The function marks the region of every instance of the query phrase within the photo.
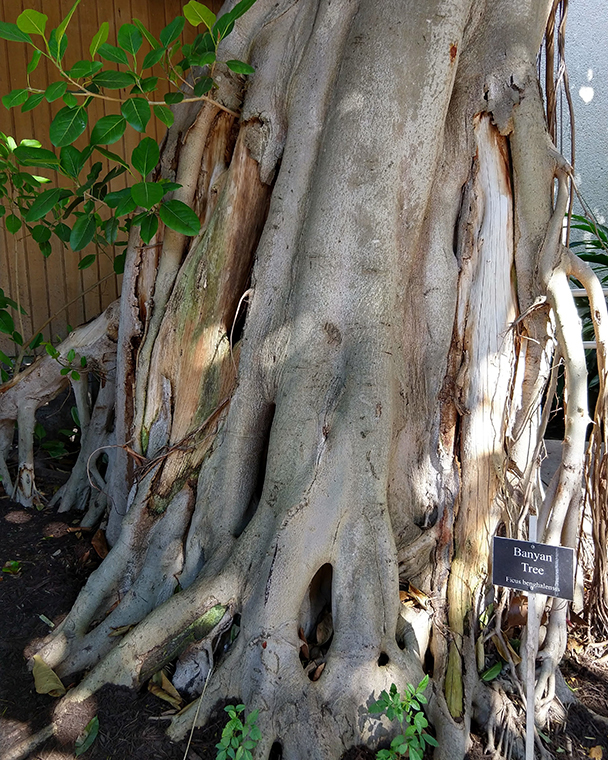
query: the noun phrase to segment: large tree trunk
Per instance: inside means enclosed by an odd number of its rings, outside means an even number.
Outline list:
[[[128,253],[117,342],[114,428],[98,424],[82,454],[89,466],[99,445],[112,445],[105,491],[111,552],[39,654],[62,676],[93,668],[62,703],[65,711],[107,682],[137,687],[194,641],[177,667],[187,682],[188,661],[214,663],[203,700],[173,722],[172,736],[183,736],[195,715],[201,725],[217,700],[238,694],[250,709],[260,709],[261,758],[279,741],[285,759],[338,758],[347,747],[365,740],[373,747],[388,734],[366,710],[384,688],[419,681],[425,668],[434,679],[430,713],[439,739],[438,758],[464,757],[472,718],[487,726],[489,746],[518,749],[519,725],[504,690],[516,691],[516,670],[493,690],[479,680],[485,657],[478,619],[493,597],[489,578],[491,538],[502,524],[508,535],[524,537],[526,511],[538,509],[544,540],[573,544],[588,416],[584,401],[584,359],[566,276],[573,265],[559,243],[567,172],[547,137],[535,63],[552,3],[545,0],[476,2],[467,0],[259,0],[224,44],[223,56],[251,61],[257,70],[244,92],[240,77],[224,72],[219,101],[242,112],[239,122],[214,104],[182,111],[166,142],[159,171],[181,183],[180,198],[194,205],[205,225],[194,241],[163,229],[147,248],[133,235]],[[544,500],[537,476],[545,388],[550,376],[554,335],[567,362],[568,407],[564,467]],[[564,647],[565,605],[551,606],[537,693],[540,720],[553,699],[555,670]],[[323,606],[331,608],[334,636],[314,682],[301,664],[299,628],[310,639]],[[417,614],[427,625],[403,646],[399,588],[409,583],[428,594],[433,615]],[[224,656],[214,655],[213,642],[236,621],[241,631]],[[61,508],[86,502],[86,490],[70,483]],[[562,182],[554,204],[554,177]]]

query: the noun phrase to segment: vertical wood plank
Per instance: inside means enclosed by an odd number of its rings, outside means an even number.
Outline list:
[[[33,239],[18,234],[16,256],[14,249],[14,237],[6,232],[3,223],[0,227],[0,285],[8,296],[21,303],[28,313],[23,318],[24,339],[30,338],[49,318],[54,317],[44,331],[44,340],[66,335],[67,325],[75,326],[93,318],[119,295],[121,278],[113,274],[113,256],[101,254],[93,266],[85,270],[78,270],[78,262],[85,256],[96,251],[93,245],[76,254],[52,236],[52,254],[45,260]],[[79,59],[89,59],[89,43],[103,20],[110,22],[109,42],[116,45],[116,34],[122,24],[138,17],[158,39],[161,30],[178,15],[182,15],[182,7],[186,0],[82,0],[68,29],[69,44],[66,59],[69,67]],[[48,132],[51,120],[64,103],[60,100],[52,104],[44,102],[32,111],[24,113],[18,108],[8,110],[0,105],[0,130],[18,140],[35,137],[46,147],[51,148]],[[31,53],[25,45],[0,40],[0,96],[26,84],[26,69]],[[43,0],[0,0],[0,18],[13,24],[24,8],[33,8],[48,15],[47,31],[56,27],[72,7],[73,0],[57,0],[53,3]],[[53,66],[43,59],[31,79],[33,85],[42,89],[60,78]],[[142,136],[128,128],[123,138],[110,149],[129,158]],[[89,125],[93,125],[101,116],[119,111],[119,104],[96,101],[89,106]],[[161,141],[165,131],[165,126],[152,116],[145,133]],[[33,172],[49,177],[53,182],[68,186],[69,181],[47,170],[37,170]],[[13,344],[0,334],[0,349],[11,353]],[[221,0],[208,0],[207,4],[216,14],[222,6]],[[75,145],[81,149],[88,143],[84,134]],[[190,38],[196,33],[187,23],[185,33]],[[113,189],[125,186],[126,178],[120,178]],[[109,162],[103,158],[103,173],[111,168]],[[149,49],[144,40],[141,56]]]

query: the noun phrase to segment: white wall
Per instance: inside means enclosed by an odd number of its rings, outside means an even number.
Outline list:
[[[576,135],[576,179],[579,190],[586,201],[602,222],[608,219],[608,3],[604,0],[570,0],[566,31],[566,59],[574,108]],[[565,98],[562,97],[563,113],[563,140],[562,149],[565,156],[569,157],[568,121]]]

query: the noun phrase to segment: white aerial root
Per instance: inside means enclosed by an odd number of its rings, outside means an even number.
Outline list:
[[[68,354],[73,350],[77,358],[84,356],[87,360],[87,371],[98,372],[103,377],[107,366],[115,361],[118,309],[118,302],[114,302],[96,319],[72,332],[57,348],[59,355],[58,360],[46,355],[38,359],[28,368],[0,387],[0,475],[7,491],[12,498],[25,506],[31,506],[40,500],[35,483],[33,442],[36,419],[36,410],[53,399],[70,384],[68,378],[61,375],[61,367],[69,365]],[[83,380],[73,382],[84,436],[90,417],[87,398],[86,372],[77,364]],[[15,422],[19,426],[18,443],[18,473],[15,484],[11,482],[6,462],[12,444]]]
[[[587,404],[587,375],[580,321],[568,281],[571,276],[578,278],[589,294],[592,316],[600,347],[599,367],[603,373],[606,342],[605,331],[608,319],[600,284],[591,269],[561,245],[561,229],[568,202],[568,181],[566,169],[560,166],[556,171],[558,190],[555,208],[541,252],[539,278],[546,284],[547,298],[554,314],[558,346],[564,359],[565,373],[565,430],[561,464],[540,508],[538,531],[542,541],[551,544],[575,546],[578,518],[583,492],[583,472],[585,457],[587,427],[590,421]],[[556,670],[565,650],[567,638],[567,602],[553,598],[550,605],[550,615],[543,644],[538,656],[540,663],[535,692],[537,721],[540,725],[544,724],[555,695]],[[546,597],[540,595],[537,613],[540,618],[547,602]],[[525,658],[521,668],[526,668]]]

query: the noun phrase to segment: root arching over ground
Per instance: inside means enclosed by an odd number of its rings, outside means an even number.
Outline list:
[[[549,13],[548,4],[446,2],[259,0],[225,44],[223,56],[251,61],[257,70],[248,86],[227,70],[220,75],[219,100],[242,113],[239,122],[209,102],[181,112],[167,138],[159,171],[181,183],[181,199],[193,205],[204,224],[195,240],[161,230],[149,247],[130,237],[122,299],[100,321],[104,380],[91,412],[79,462],[60,500],[60,508],[85,507],[90,524],[104,515],[112,551],[87,583],[68,616],[37,653],[62,677],[87,673],[58,705],[56,724],[107,682],[136,688],[175,659],[182,684],[207,684],[203,699],[172,721],[171,736],[183,737],[194,719],[203,724],[217,700],[237,697],[259,712],[261,758],[278,742],[286,759],[337,758],[352,744],[384,742],[392,729],[367,711],[382,689],[419,682],[426,668],[434,679],[429,711],[439,743],[436,758],[464,757],[472,719],[486,724],[489,748],[517,756],[522,747],[517,714],[520,683],[516,667],[493,689],[479,681],[486,657],[478,621],[489,602],[490,539],[499,528],[522,538],[528,508],[539,509],[544,540],[574,545],[587,422],[584,358],[566,278],[572,274],[592,290],[594,277],[562,248],[560,238],[568,171],[548,141],[536,76],[536,58]],[[567,407],[563,467],[546,495],[538,482],[544,391],[550,380],[555,343],[566,363]],[[537,699],[541,719],[554,698],[554,672],[564,648],[565,606],[554,600],[540,659]],[[405,647],[399,588],[410,584],[426,593],[432,613]],[[331,638],[311,670],[302,655],[303,639],[312,638],[320,615],[331,613]],[[39,364],[2,391],[16,409],[25,396],[43,404],[42,390],[31,381]],[[19,417],[21,471],[31,464],[24,418]],[[8,411],[2,421],[3,451],[7,451],[16,415]],[[32,497],[21,473],[16,492],[24,504]],[[109,465],[103,477],[95,463],[102,449]],[[46,361],[45,374],[59,377],[59,367]],[[553,203],[554,176],[561,184]]]

